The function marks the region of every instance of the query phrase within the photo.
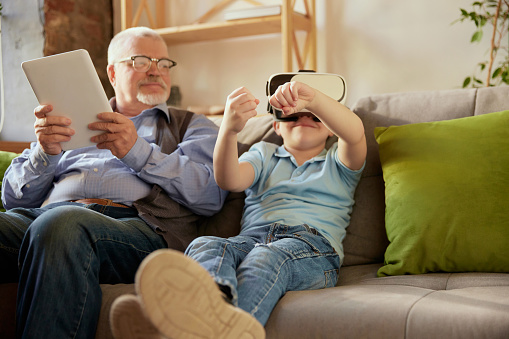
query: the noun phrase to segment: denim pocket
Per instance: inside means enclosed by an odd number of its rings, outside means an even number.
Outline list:
[[[313,240],[308,232],[304,231],[305,232],[298,232],[293,234],[292,237],[295,239],[301,240],[307,244],[315,254],[319,254],[322,253],[319,247],[317,246],[316,245],[316,241],[311,241]]]
[[[293,226],[279,225],[274,229],[274,233],[272,237],[272,241],[280,241],[286,239],[300,240],[296,243],[287,245],[287,251],[291,252],[298,257],[309,257],[319,255],[333,255],[337,254],[327,239],[317,231],[304,224],[303,225]],[[300,246],[303,242],[308,246]]]

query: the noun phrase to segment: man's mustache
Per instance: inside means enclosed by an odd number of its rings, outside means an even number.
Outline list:
[[[138,88],[142,85],[149,83],[153,83],[155,82],[161,85],[161,87],[165,90],[167,90],[167,86],[165,82],[158,76],[151,75],[146,78],[139,81],[138,84]]]

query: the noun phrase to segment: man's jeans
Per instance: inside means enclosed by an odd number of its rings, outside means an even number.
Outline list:
[[[87,205],[67,202],[52,204],[45,207],[32,209],[16,208],[0,214],[0,282],[19,281],[17,308],[17,338],[94,338],[101,305],[102,293],[99,284],[132,283],[137,269],[142,260],[154,250],[166,247],[165,241],[137,216],[136,210],[127,208],[103,206],[95,204]]]
[[[294,226],[287,226],[279,224],[272,224],[264,228],[241,233],[241,235],[226,239],[214,237],[201,237],[194,240],[186,250],[186,254],[199,262],[212,276],[218,285],[228,287],[230,290],[233,304],[255,316],[260,323],[265,324],[278,301],[287,291],[296,290],[317,289],[336,286],[340,264],[338,255],[328,241],[315,230],[306,225]]]

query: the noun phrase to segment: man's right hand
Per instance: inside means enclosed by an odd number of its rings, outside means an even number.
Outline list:
[[[56,155],[62,152],[61,142],[69,141],[75,132],[72,128],[68,127],[71,123],[71,119],[60,116],[47,115],[54,109],[51,105],[40,105],[35,108],[34,112],[36,119],[34,125],[35,133],[37,137],[37,140],[40,146],[45,153],[51,155]]]

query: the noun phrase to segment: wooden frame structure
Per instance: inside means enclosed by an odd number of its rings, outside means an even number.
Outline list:
[[[121,29],[138,26],[142,14],[146,13],[150,26],[158,32],[169,45],[230,38],[275,33],[281,33],[282,55],[283,72],[291,72],[293,67],[293,55],[295,55],[297,65],[299,69],[316,70],[316,27],[315,0],[303,0],[306,13],[302,14],[295,11],[296,0],[281,0],[281,14],[269,16],[220,22],[207,22],[210,18],[223,10],[234,2],[239,1],[245,1],[254,6],[263,5],[255,0],[222,0],[191,24],[182,26],[166,27],[166,17],[168,0],[140,0],[136,10],[133,5],[133,0],[121,0]],[[298,30],[306,33],[304,44],[300,49],[296,34]],[[149,1],[155,2],[155,15],[153,15],[149,5]]]

